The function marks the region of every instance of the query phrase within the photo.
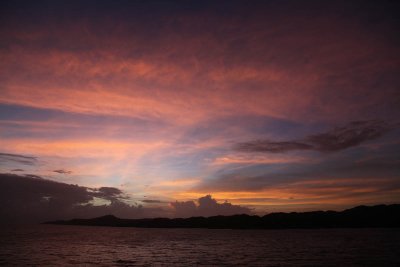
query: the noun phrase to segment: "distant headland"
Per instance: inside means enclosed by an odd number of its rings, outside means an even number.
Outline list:
[[[244,214],[240,215],[203,217],[179,218],[124,219],[118,218],[112,215],[108,215],[91,219],[82,219],[62,220],[46,222],[44,224],[71,225],[102,226],[119,227],[163,228],[201,228],[224,229],[305,229],[328,228],[353,228],[400,227],[400,204],[391,204],[393,205],[360,206],[339,212],[335,211],[315,211],[309,212],[271,213],[264,216],[253,216]]]

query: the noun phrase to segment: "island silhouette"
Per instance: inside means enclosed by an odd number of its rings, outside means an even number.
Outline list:
[[[342,211],[314,211],[310,212],[272,213],[262,216],[244,214],[228,216],[197,217],[183,218],[160,218],[138,219],[123,219],[110,215],[89,219],[83,219],[61,220],[46,222],[44,224],[69,225],[103,226],[118,227],[164,228],[199,228],[222,229],[297,229],[336,228],[372,228],[381,227],[385,228],[400,227],[400,204],[393,204],[391,205],[359,206]]]

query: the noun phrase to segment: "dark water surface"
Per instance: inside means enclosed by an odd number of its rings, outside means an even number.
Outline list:
[[[0,235],[0,265],[8,265],[23,266],[29,265],[40,266],[64,266],[68,265],[95,266],[193,266],[199,265],[212,266],[370,266],[400,266],[400,229],[334,229],[312,230],[223,230],[201,229],[154,229],[43,225],[26,227],[10,227],[2,229]]]

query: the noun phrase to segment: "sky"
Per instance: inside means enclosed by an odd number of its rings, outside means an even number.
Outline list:
[[[17,220],[26,214],[15,210],[32,210],[39,219],[46,214],[56,217],[99,215],[106,212],[128,217],[166,217],[244,213],[263,214],[276,211],[338,210],[359,205],[400,203],[400,102],[399,1],[73,1],[51,1],[1,1],[0,13],[0,182],[2,186],[2,213]]]

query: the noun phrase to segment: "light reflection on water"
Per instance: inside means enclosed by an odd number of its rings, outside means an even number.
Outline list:
[[[376,266],[400,266],[400,229],[336,229],[314,230],[224,230],[202,229],[154,229],[43,225],[2,229],[0,233],[0,265],[11,265],[22,266],[26,265],[45,266],[65,265],[98,266],[193,266],[199,265],[212,266]]]

